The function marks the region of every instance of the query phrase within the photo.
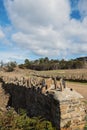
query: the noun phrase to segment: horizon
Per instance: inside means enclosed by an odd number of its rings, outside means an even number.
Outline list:
[[[50,59],[67,59],[65,60],[74,59],[80,57],[86,57],[87,55],[87,7],[86,9],[87,1],[85,0],[61,0],[43,0],[37,0],[37,4],[32,0],[1,0],[0,3],[0,61],[4,60],[5,62],[12,61],[18,61],[16,62],[21,63],[26,59],[34,60],[37,59],[47,57]]]

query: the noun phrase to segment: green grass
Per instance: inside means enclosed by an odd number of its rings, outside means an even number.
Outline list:
[[[87,87],[87,82],[75,81],[65,81],[68,83],[74,83],[80,85],[78,84],[82,85],[86,85]]]
[[[87,100],[82,101],[87,105]]]

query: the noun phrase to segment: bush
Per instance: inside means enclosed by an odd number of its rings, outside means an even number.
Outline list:
[[[8,72],[10,72],[14,71],[14,69],[17,65],[17,63],[15,62],[8,62],[5,67],[4,70]]]
[[[12,108],[11,110],[10,110],[6,112],[2,115],[0,117],[0,130],[55,130],[52,126],[51,122],[47,121],[44,119],[40,117],[37,117],[29,118],[24,110],[20,109],[19,112],[19,114],[16,114]]]
[[[21,64],[17,66],[21,69],[24,69],[24,64]]]

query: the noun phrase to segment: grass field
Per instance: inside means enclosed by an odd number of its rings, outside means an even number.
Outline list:
[[[81,81],[87,82],[87,69],[72,69],[68,70],[58,70],[44,71],[37,71],[36,73],[41,76],[46,76],[50,77],[54,76],[59,77],[57,78],[63,77],[67,80],[79,81],[83,82]]]

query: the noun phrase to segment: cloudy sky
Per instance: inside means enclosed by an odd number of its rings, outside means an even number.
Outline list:
[[[46,57],[60,59],[64,59],[62,58],[68,59],[75,58],[81,56],[87,56],[87,0],[0,0],[0,60],[8,61],[11,60],[20,62],[24,61],[25,58],[29,58],[31,60],[36,59],[42,57]]]

